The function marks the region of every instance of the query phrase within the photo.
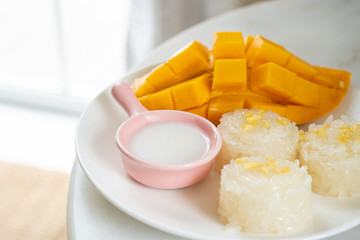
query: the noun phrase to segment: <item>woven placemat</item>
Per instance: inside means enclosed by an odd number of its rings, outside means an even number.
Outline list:
[[[69,175],[52,171],[43,170],[32,167],[17,164],[2,162],[0,160],[0,239],[19,240],[66,240],[66,204]]]

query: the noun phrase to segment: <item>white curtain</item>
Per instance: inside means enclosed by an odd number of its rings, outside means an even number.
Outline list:
[[[206,19],[227,11],[255,2],[260,0],[133,0],[130,16],[127,46],[127,68],[131,67],[140,61],[148,53],[155,47],[179,32],[189,27]]]

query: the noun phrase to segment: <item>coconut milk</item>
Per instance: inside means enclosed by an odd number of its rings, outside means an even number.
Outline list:
[[[129,141],[129,151],[140,159],[156,163],[167,164],[177,164],[189,162],[199,159],[207,153],[209,148],[209,140],[207,136],[198,129],[190,124],[179,122],[166,122],[162,123],[154,123],[147,125],[134,133],[134,134]]]

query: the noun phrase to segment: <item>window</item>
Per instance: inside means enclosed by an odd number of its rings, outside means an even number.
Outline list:
[[[11,101],[52,108],[78,112],[99,92],[122,75],[125,71],[125,47],[129,13],[131,0],[94,0],[90,1],[82,0],[73,1],[69,0],[36,0],[30,1],[24,0],[0,1],[0,27],[1,31],[0,46],[0,100]]]

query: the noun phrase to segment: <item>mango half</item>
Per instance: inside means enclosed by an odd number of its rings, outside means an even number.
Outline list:
[[[215,32],[213,38],[213,46],[210,50],[198,41],[193,41],[178,51],[165,62],[161,64],[145,75],[133,80],[131,87],[141,103],[149,110],[166,109],[173,109],[191,112],[206,118],[217,125],[222,114],[241,108],[270,110],[298,124],[310,122],[334,110],[343,99],[349,87],[351,79],[351,73],[343,70],[329,68],[313,65],[291,53],[282,46],[259,35],[255,36],[247,35],[245,42],[241,32]]]

